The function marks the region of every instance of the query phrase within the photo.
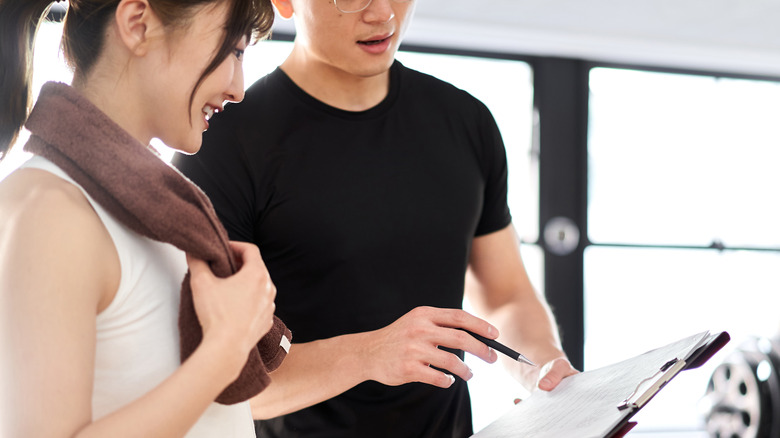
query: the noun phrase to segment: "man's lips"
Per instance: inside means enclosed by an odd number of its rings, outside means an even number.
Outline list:
[[[376,37],[372,37],[366,40],[360,40],[359,39],[358,44],[369,45],[367,46],[373,45],[377,45],[382,43],[388,40],[392,37],[392,33],[388,35],[380,36]]]

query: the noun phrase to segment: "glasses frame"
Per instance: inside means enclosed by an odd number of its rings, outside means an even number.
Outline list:
[[[368,8],[374,0],[367,0],[365,4],[359,9],[353,10],[348,11],[341,8],[338,4],[339,0],[333,0],[334,5],[338,11],[347,14],[358,13]],[[392,0],[393,2],[398,3],[410,3],[415,0]]]

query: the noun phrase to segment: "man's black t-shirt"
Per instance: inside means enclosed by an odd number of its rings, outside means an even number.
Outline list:
[[[301,89],[279,68],[248,89],[243,103],[230,105],[212,119],[200,152],[193,156],[177,155],[173,163],[208,194],[232,239],[257,243],[277,289],[276,310],[298,343],[383,328],[417,306],[461,308],[465,275],[472,238],[505,228],[511,221],[507,204],[507,172],[505,151],[496,125],[487,108],[466,92],[395,62],[391,68],[389,94],[379,105],[362,112],[343,111],[319,102]],[[466,383],[458,378],[448,390],[414,382],[392,388],[369,380],[332,399],[288,415],[257,423],[258,437],[466,437],[472,433],[470,405]]]

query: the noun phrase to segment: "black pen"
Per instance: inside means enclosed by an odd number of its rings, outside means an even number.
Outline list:
[[[461,328],[459,329],[468,333],[475,338],[493,349],[506,355],[516,361],[527,364],[532,366],[536,366],[534,363],[521,354],[502,344],[495,340],[486,338],[482,336],[465,329]]]

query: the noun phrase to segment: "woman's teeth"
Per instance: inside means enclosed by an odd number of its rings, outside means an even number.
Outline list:
[[[206,119],[207,121],[217,112],[216,109],[208,105],[204,107],[202,111],[206,115]]]

